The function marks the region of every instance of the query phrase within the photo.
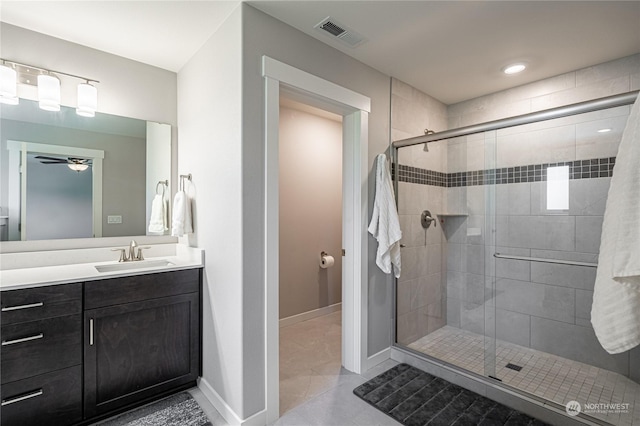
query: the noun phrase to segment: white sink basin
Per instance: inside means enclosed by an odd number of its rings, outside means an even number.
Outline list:
[[[135,261],[104,265],[99,265],[95,266],[96,270],[101,273],[122,271],[127,270],[154,268],[173,266],[175,264],[166,260],[147,260],[145,261]]]

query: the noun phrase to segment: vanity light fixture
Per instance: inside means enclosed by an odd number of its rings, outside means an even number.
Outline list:
[[[58,75],[74,78],[82,80],[77,89],[77,107],[76,111],[79,116],[94,117],[97,110],[97,89],[94,84],[99,81],[80,76],[62,72],[50,70],[1,58],[0,71],[1,82],[0,91],[0,102],[14,105],[18,104],[17,87],[18,83],[28,85],[37,86],[39,105],[41,109],[51,111],[60,111],[61,97],[61,82]]]
[[[60,101],[61,97],[60,88],[60,81],[56,76],[49,73],[50,74],[41,74],[37,76],[39,108],[48,111],[60,111]]]
[[[523,63],[515,63],[517,64],[512,64],[507,66],[503,68],[503,72],[508,75],[511,75],[519,73],[525,70],[527,66]]]
[[[17,95],[17,73],[14,67],[10,66],[3,62],[0,66],[0,102],[11,105],[16,105],[19,103],[19,99]]]
[[[71,163],[67,165],[70,169],[79,173],[80,172],[87,170],[89,166],[86,164]]]
[[[96,87],[92,85],[87,81],[86,83],[82,83],[78,85],[77,90],[77,107],[76,111],[78,115],[88,117],[94,117],[97,109],[97,91]]]

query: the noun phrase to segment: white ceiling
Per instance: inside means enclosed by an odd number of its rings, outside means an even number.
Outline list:
[[[0,20],[4,22],[138,61],[176,72],[190,59],[227,18],[240,1],[52,1],[12,1],[0,0]]]
[[[268,1],[252,0],[250,4],[386,74],[396,77],[448,104],[457,102],[640,52],[640,1],[430,1]],[[0,11],[2,21],[177,72],[238,5],[238,1],[3,1]],[[314,25],[328,16],[365,37],[368,41],[352,49],[314,29]],[[523,74],[508,77],[501,74],[501,67],[513,61],[525,61],[530,66]]]

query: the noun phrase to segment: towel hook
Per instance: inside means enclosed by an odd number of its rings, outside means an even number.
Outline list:
[[[165,186],[168,187],[168,180],[163,180],[165,181],[160,181],[157,183],[155,193],[156,191],[156,195],[160,195],[158,193],[158,186],[162,185],[162,195],[164,198],[165,192]]]
[[[185,177],[188,181],[192,182],[192,176],[190,172],[189,174],[185,175],[180,175],[180,191],[184,191],[184,181]]]

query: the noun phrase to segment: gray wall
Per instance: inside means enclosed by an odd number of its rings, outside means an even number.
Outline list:
[[[191,188],[193,196],[194,234],[189,236],[189,244],[206,250],[203,291],[203,372],[201,384],[211,387],[235,413],[244,418],[256,411],[247,411],[245,405],[247,389],[244,382],[246,375],[244,364],[247,358],[258,364],[264,364],[264,351],[261,344],[255,350],[251,345],[248,349],[242,338],[249,328],[257,328],[256,335],[264,328],[263,324],[245,324],[243,317],[246,307],[243,300],[244,287],[243,274],[241,215],[243,208],[241,149],[242,141],[241,103],[242,99],[242,69],[241,10],[239,6],[178,74],[179,146],[178,170],[182,174],[191,173],[193,177]],[[254,387],[264,396],[264,372],[253,376]],[[261,221],[261,212],[253,209],[252,220]],[[261,263],[257,263],[246,268],[262,268]],[[262,300],[261,295],[255,294],[256,299]],[[261,117],[254,117],[261,123]]]
[[[375,156],[389,147],[389,78],[332,48],[258,11],[243,3],[180,72],[178,77],[179,93],[178,99],[180,142],[179,169],[183,172],[192,172],[194,177],[196,234],[188,242],[206,250],[204,326],[204,378],[239,417],[247,418],[265,408],[264,285],[264,183],[264,82],[261,72],[262,55],[267,55],[372,98],[372,110],[369,121],[369,163],[373,166]],[[391,280],[375,267],[375,239],[369,239],[369,355],[389,347],[391,325]],[[369,209],[372,210],[374,181],[369,179]]]
[[[326,307],[341,302],[342,278],[342,258],[340,254],[342,246],[342,123],[304,111],[280,106],[280,135],[279,146],[280,164],[279,188],[280,204],[279,208],[280,232],[280,268],[279,314],[281,319]],[[322,250],[336,258],[333,267],[325,269],[319,267],[319,256]]]
[[[145,64],[15,26],[2,22],[0,24],[2,56],[14,61],[98,80],[98,112],[100,112],[176,125],[177,121],[177,86],[175,73]],[[76,86],[80,80],[61,76],[61,87],[62,105],[75,107],[76,99]]]
[[[242,161],[243,203],[243,262],[252,268],[245,268],[244,283],[244,324],[249,332],[244,334],[245,344],[252,354],[263,354],[264,300],[264,264],[264,221],[256,221],[254,212],[264,212],[264,186],[262,180],[264,173],[264,109],[264,80],[261,74],[261,59],[265,55],[370,97],[372,110],[369,116],[369,213],[370,218],[373,204],[375,181],[373,177],[373,163],[376,155],[387,150],[389,145],[390,78],[317,40],[243,3],[243,127]],[[375,264],[376,241],[369,237],[368,355],[373,355],[389,346],[391,326],[391,279],[380,271]],[[262,356],[249,357],[245,359],[245,385],[248,389],[247,402],[248,414],[263,408],[264,403],[264,384],[255,383],[258,377],[264,377],[264,364]]]
[[[402,181],[398,183],[398,208],[402,234],[402,273],[397,285],[397,329],[397,341],[401,344],[407,345],[446,324],[446,285],[443,262],[446,249],[444,242],[443,229],[440,223],[433,224],[426,230],[422,227],[420,219],[422,211],[428,210],[434,215],[442,215],[445,202],[446,188],[422,183]],[[392,140],[398,140],[421,135],[428,129],[438,132],[447,129],[447,110],[446,105],[398,80],[392,79],[391,116]],[[429,150],[425,152],[423,144],[399,150],[399,163],[405,166],[425,168],[440,172],[446,172],[446,144],[429,144]]]

